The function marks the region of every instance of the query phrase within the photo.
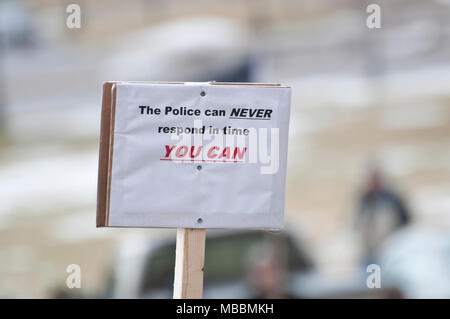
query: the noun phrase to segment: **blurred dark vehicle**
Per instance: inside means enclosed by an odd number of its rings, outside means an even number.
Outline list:
[[[102,79],[178,81],[196,81],[241,82],[254,81],[255,70],[259,65],[258,61],[251,52],[249,31],[246,26],[232,19],[207,16],[201,16],[193,18],[185,18],[167,22],[127,34],[119,38],[111,50],[111,55],[104,61],[102,75]]]
[[[255,251],[264,251],[263,247],[269,243],[277,252],[277,256],[282,259],[284,283],[278,283],[284,286],[284,298],[402,298],[402,293],[392,285],[384,284],[381,289],[369,289],[366,285],[367,273],[361,273],[341,281],[326,278],[317,271],[314,263],[305,249],[305,245],[298,242],[291,232],[274,233],[265,231],[208,231],[205,252],[204,293],[204,298],[254,298],[259,296],[254,290],[249,279],[249,261],[253,256],[261,257],[261,254],[254,254]],[[173,289],[175,256],[175,238],[154,241],[144,240],[129,240],[118,250],[109,273],[108,287],[105,297],[112,298],[172,298]]]
[[[288,233],[273,233],[265,231],[251,231],[229,232],[214,231],[208,232],[205,251],[204,298],[253,298],[253,293],[246,277],[248,265],[249,253],[268,242],[272,243],[285,256],[286,278],[291,278],[313,270],[314,266],[308,254],[298,246],[292,236]],[[175,258],[175,237],[171,240],[160,241],[156,244],[148,243],[138,244],[134,242],[122,247],[119,251],[111,273],[107,297],[120,298],[171,298],[173,290],[173,278]],[[294,287],[290,287],[288,280],[287,293],[295,297]]]

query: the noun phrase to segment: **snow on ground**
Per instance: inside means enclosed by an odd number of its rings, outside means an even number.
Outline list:
[[[18,211],[25,213],[36,212],[58,211],[61,207],[88,206],[95,203],[96,193],[97,172],[98,154],[96,150],[81,152],[68,151],[64,152],[57,152],[44,146],[44,148],[37,148],[27,151],[21,150],[17,153],[24,152],[18,160],[0,165],[0,207],[0,225],[4,225],[3,221],[5,217]],[[9,156],[13,156],[9,151]]]

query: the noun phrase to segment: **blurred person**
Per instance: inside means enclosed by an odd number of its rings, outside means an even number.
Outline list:
[[[356,225],[360,233],[363,249],[363,260],[364,266],[375,262],[375,254],[385,239],[402,227],[410,223],[411,218],[410,213],[405,202],[387,183],[381,170],[378,166],[374,166],[370,170],[368,178],[366,182],[365,188],[359,198]]]
[[[255,246],[250,249],[246,266],[246,277],[252,292],[252,298],[257,299],[287,299],[294,298],[288,292],[286,287],[287,271],[284,257],[282,253],[283,249],[276,249],[274,244],[266,241],[261,245]]]

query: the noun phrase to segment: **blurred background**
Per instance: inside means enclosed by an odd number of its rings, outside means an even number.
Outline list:
[[[286,228],[283,232],[207,231],[204,297],[361,298],[450,298],[450,1],[391,0],[387,1],[329,0],[269,0],[109,1],[0,0],[0,298],[126,297],[131,298],[172,297],[175,230],[141,229],[95,229],[95,212],[102,81],[110,80],[243,81],[280,83],[292,86],[292,101],[286,201]],[[81,268],[81,289],[70,289],[66,285],[66,266],[77,263]],[[381,29],[368,29],[366,8],[371,2],[381,6]],[[381,266],[381,288],[368,289],[366,265],[374,263]],[[75,3],[81,7],[81,28],[70,29],[66,25],[68,4]]]

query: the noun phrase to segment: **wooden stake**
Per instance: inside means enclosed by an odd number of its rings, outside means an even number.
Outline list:
[[[175,269],[174,290],[173,299],[201,299],[203,291],[203,273],[204,265],[205,245],[206,229],[177,228],[176,251]]]

